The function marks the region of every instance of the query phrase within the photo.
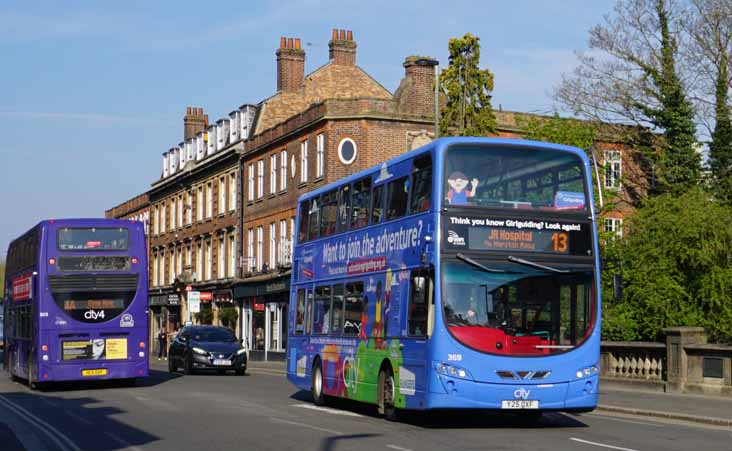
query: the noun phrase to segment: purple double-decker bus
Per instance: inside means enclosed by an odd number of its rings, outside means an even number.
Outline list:
[[[4,311],[4,365],[11,377],[27,380],[31,389],[46,382],[94,379],[123,379],[132,384],[138,377],[148,376],[148,298],[147,255],[143,224],[139,222],[110,219],[58,219],[43,221],[9,244],[6,265]]]

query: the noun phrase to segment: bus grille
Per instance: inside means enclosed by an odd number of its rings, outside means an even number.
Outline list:
[[[66,293],[78,291],[104,291],[108,292],[123,291],[132,291],[136,290],[138,283],[138,274],[131,274],[129,275],[79,275],[57,276],[49,276],[49,282],[50,288],[52,293]]]

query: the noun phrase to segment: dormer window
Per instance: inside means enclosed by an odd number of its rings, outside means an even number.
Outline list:
[[[196,137],[196,160],[200,160],[205,157],[206,149],[206,132],[199,132]]]
[[[167,152],[166,152],[164,153],[163,154],[163,177],[167,177],[169,174],[169,166],[168,159],[169,157]]]
[[[235,111],[230,114],[230,126],[229,124],[230,132],[230,142],[233,143],[239,140],[240,126],[240,118],[241,114],[239,111]]]
[[[216,132],[217,128],[215,125],[208,128],[207,153],[206,155],[211,155],[216,152],[217,141]]]

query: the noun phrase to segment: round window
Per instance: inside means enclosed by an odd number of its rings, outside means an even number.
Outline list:
[[[357,149],[356,144],[351,138],[345,138],[340,141],[338,148],[338,154],[340,161],[344,164],[350,164],[354,162],[356,158],[357,154]]]

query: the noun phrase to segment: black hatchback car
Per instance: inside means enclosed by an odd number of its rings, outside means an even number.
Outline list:
[[[195,369],[209,369],[216,370],[222,374],[229,370],[233,370],[239,375],[245,375],[247,364],[247,353],[231,329],[223,327],[202,325],[185,326],[170,344],[168,356],[168,368],[170,372],[176,372],[179,368],[183,369],[184,374],[192,374]]]

